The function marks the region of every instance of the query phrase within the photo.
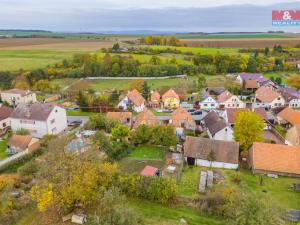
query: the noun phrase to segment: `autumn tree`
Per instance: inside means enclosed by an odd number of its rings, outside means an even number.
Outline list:
[[[129,128],[125,125],[121,124],[117,125],[116,127],[112,128],[112,137],[114,140],[118,140],[119,139],[124,140],[129,136],[130,132]]]
[[[286,80],[286,84],[290,86],[295,88],[300,89],[300,75],[293,75],[289,76]]]
[[[264,122],[262,118],[260,116],[253,112],[248,111],[244,111],[238,112],[235,117],[234,124],[234,138],[240,145],[242,150],[248,150],[254,142],[259,142],[263,141],[263,134]]]

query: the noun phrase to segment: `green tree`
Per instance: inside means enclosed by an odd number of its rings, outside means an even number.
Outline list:
[[[113,51],[119,51],[120,47],[119,43],[115,43],[112,48]]]
[[[130,129],[125,125],[121,124],[117,125],[116,127],[112,128],[112,137],[114,140],[118,140],[119,139],[124,140],[128,137],[130,133]]]
[[[120,67],[119,63],[114,63],[112,67],[112,75],[115,76],[120,76],[121,71],[121,67]]]
[[[147,101],[150,95],[150,87],[149,87],[147,82],[145,80],[142,86],[142,95]]]
[[[98,131],[95,133],[96,134],[92,136],[92,140],[95,145],[101,150],[105,151],[109,148],[110,142],[108,137],[105,132],[101,130],[102,131]]]
[[[232,194],[225,205],[225,215],[230,218],[230,224],[237,225],[281,225],[285,224],[282,218],[282,212],[275,202],[267,196],[260,194],[251,193],[247,194],[237,192]]]
[[[198,78],[198,82],[197,83],[198,87],[200,90],[207,87],[207,84],[206,79],[204,75],[200,75]]]
[[[152,128],[152,133],[151,140],[150,142],[155,145],[172,146],[173,146],[177,144],[177,139],[175,133],[174,127],[170,125],[157,125],[153,127]]]
[[[238,112],[235,118],[234,125],[234,139],[239,142],[240,146],[242,150],[248,150],[254,142],[258,142],[263,141],[263,134],[264,122],[260,116],[253,112],[247,111],[240,111],[242,112]]]
[[[151,138],[152,132],[150,127],[144,124],[142,125],[141,125],[133,131],[131,137],[132,135],[132,141],[133,143],[138,145],[139,144],[144,144],[149,142]]]

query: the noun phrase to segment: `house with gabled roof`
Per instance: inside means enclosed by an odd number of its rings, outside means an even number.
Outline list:
[[[233,130],[231,126],[221,117],[215,112],[214,111],[210,111],[203,119],[203,121],[205,125],[207,132],[208,135],[210,139],[219,140],[233,141]]]
[[[146,102],[143,96],[135,89],[131,91],[130,91],[124,96],[120,102],[119,101],[118,107],[124,109],[122,110],[127,110],[131,109],[136,112],[142,112],[145,106],[145,102]]]
[[[294,125],[288,129],[285,137],[289,144],[295,146],[300,146],[300,124],[296,124]]]
[[[132,112],[108,112],[106,116],[109,119],[115,120],[122,124],[123,124],[129,127],[130,128],[132,127],[132,123],[133,121],[132,116]]]
[[[254,174],[272,174],[284,176],[295,177],[300,177],[300,147],[291,146],[287,145],[274,144],[262,143],[253,143],[253,146],[250,148],[248,158],[248,164]]]
[[[236,79],[241,85],[244,85],[245,82],[249,80],[256,80],[256,81],[264,77],[263,74],[257,73],[242,73],[238,74],[238,75]]]
[[[5,130],[10,126],[10,120],[9,118],[12,112],[13,112],[13,108],[11,108],[7,106],[0,104],[0,131]]]
[[[289,87],[283,87],[285,88],[281,88],[279,91],[284,99],[286,104],[288,107],[293,108],[300,108],[300,92],[297,90],[293,88]]]
[[[288,107],[286,107],[277,114],[277,122],[281,125],[288,128],[289,127],[291,127],[295,125],[300,124],[300,112],[295,110]]]
[[[159,108],[160,104],[161,96],[159,92],[157,91],[152,91],[150,97],[149,104],[148,104],[150,108]]]
[[[275,108],[282,107],[285,105],[285,101],[281,94],[273,90],[269,87],[260,87],[255,93],[255,98],[252,106],[255,108]]]
[[[211,140],[211,139],[195,137],[187,136],[184,145],[184,156],[189,165],[195,165],[209,167],[220,168],[233,169],[237,169],[239,165],[239,144],[233,141]],[[210,156],[213,156],[214,159],[211,161]]]
[[[173,109],[175,109],[179,107],[180,105],[180,98],[178,94],[172,89],[169,89],[167,92],[162,95],[162,103],[164,108]]]
[[[150,109],[144,108],[144,110],[137,115],[134,122],[133,128],[135,129],[141,125],[146,125],[150,126],[155,125],[157,124],[157,120],[156,116],[149,110]]]
[[[219,105],[217,101],[207,92],[204,92],[202,98],[203,96],[203,100],[200,102],[199,103],[201,109],[211,110],[216,109],[220,106]]]
[[[33,103],[35,104],[27,105],[19,104],[14,110],[10,116],[11,125],[11,129],[15,132],[21,129],[24,129],[29,131],[32,137],[41,138],[45,135],[50,134],[56,135],[66,131],[67,127],[68,127],[67,120],[66,110],[63,108],[57,105],[49,103]]]
[[[245,103],[241,100],[235,95],[231,94],[230,92],[226,90],[226,91],[219,95],[217,99],[217,101],[219,105],[220,108],[245,108]]]
[[[177,109],[176,109],[172,114],[170,122],[172,125],[178,128],[183,128],[189,130],[196,130],[196,124],[191,114],[185,109],[181,107]]]
[[[35,93],[29,90],[15,89],[17,88],[13,89],[1,91],[0,95],[3,102],[7,102],[8,104],[12,106],[16,106],[19,104],[29,104],[37,102],[36,95]]]

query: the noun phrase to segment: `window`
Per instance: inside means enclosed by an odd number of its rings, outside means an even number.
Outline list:
[[[207,105],[208,104],[204,104],[205,108]]]
[[[214,107],[215,105],[216,104],[211,104],[211,107]]]
[[[6,123],[4,122],[2,125],[3,129],[4,128],[6,127]]]
[[[55,118],[50,121],[51,124],[55,123]]]
[[[237,104],[237,107],[239,107],[239,104]]]

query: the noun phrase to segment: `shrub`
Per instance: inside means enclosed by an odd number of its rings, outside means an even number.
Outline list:
[[[18,169],[18,172],[23,176],[34,175],[38,170],[38,165],[35,160],[32,160],[30,161]]]

